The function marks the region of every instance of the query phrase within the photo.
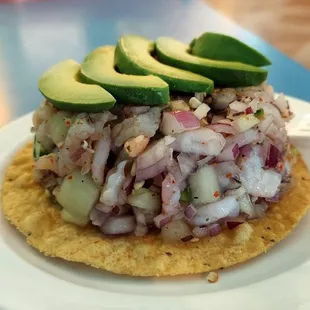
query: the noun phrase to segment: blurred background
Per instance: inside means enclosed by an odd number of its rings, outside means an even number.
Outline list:
[[[273,64],[269,67],[268,82],[272,84],[276,91],[310,101],[309,83],[310,79],[310,59],[308,55],[310,51],[310,0],[36,0],[20,0],[16,1],[0,0],[0,127],[36,108],[43,99],[37,88],[38,77],[50,66],[69,57],[79,62],[93,49],[103,44],[115,44],[120,34],[135,33],[154,39],[159,36],[172,36],[187,43],[197,36],[206,31],[222,32],[236,37],[260,51],[270,58]]]
[[[260,36],[283,52],[310,69],[310,0],[206,0],[204,1],[249,30]]]

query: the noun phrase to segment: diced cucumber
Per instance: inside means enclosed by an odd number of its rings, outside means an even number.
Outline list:
[[[132,194],[128,196],[127,202],[131,205],[142,209],[150,210],[155,212],[159,212],[161,208],[161,199],[159,194],[145,188],[141,188],[137,190],[134,190]]]
[[[60,111],[58,112],[52,116],[50,126],[50,136],[53,141],[56,145],[61,142],[64,141],[67,135],[70,125],[73,120],[71,118],[72,114],[69,112],[64,111]]]
[[[44,148],[42,144],[38,141],[36,134],[34,138],[33,149],[33,156],[36,161],[39,157],[40,157],[49,153],[49,151]]]
[[[200,205],[209,203],[214,202],[220,199],[221,194],[220,187],[218,179],[215,168],[213,166],[205,165],[199,169],[193,174],[189,178],[190,192],[193,205]]]
[[[91,210],[95,204],[99,199],[100,189],[94,182],[90,173],[82,175],[80,169],[75,169],[71,174],[66,176],[62,183],[60,187],[54,190],[54,194],[58,202],[71,216],[79,221],[87,223],[89,218],[89,214]]]
[[[75,217],[74,217],[64,209],[61,212],[61,216],[64,221],[70,223],[75,224],[75,225],[83,227],[86,226],[89,220],[89,218],[79,219]]]
[[[191,201],[191,197],[190,192],[188,188],[186,188],[181,194],[180,201],[190,202]]]

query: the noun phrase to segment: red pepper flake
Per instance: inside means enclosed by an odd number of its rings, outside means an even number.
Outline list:
[[[281,161],[278,166],[281,171],[283,168],[283,163]]]
[[[228,179],[232,177],[232,173],[227,173],[226,175],[226,179],[227,177]]]
[[[177,182],[174,180],[172,180],[172,183],[175,184]]]
[[[205,145],[207,143],[204,141],[202,141],[201,144]]]
[[[217,191],[214,193],[214,197],[217,197],[215,198],[219,197],[220,194],[219,191]]]
[[[63,147],[63,145],[60,145],[59,147],[60,151]]]
[[[68,175],[68,179],[71,180],[72,178],[71,174],[69,177]]]
[[[66,126],[70,126],[71,125],[71,121],[70,120],[66,120],[65,122]]]

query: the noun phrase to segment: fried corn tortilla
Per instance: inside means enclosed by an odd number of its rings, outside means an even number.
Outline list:
[[[63,258],[68,261],[79,262],[116,273],[137,276],[167,276],[200,273],[244,262],[265,252],[290,233],[305,214],[310,204],[310,195],[308,194],[310,185],[310,175],[307,171],[306,166],[300,156],[294,167],[294,173],[296,180],[296,187],[285,196],[279,203],[271,204],[264,218],[245,223],[232,230],[225,230],[219,235],[215,237],[206,237],[197,242],[193,242],[174,244],[165,244],[156,236],[147,236],[141,237],[129,236],[109,238],[101,234],[99,229],[90,225],[85,228],[81,228],[65,222],[61,219],[60,212],[53,204],[43,188],[34,181],[33,172],[32,144],[27,144],[23,149],[19,151],[8,168],[5,177],[2,193],[2,209],[5,216],[18,230],[26,236],[28,243],[47,256]]]

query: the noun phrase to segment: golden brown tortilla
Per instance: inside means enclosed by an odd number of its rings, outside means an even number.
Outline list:
[[[82,228],[63,222],[59,210],[55,208],[42,187],[34,182],[32,170],[32,144],[27,144],[15,157],[12,163],[8,168],[5,177],[2,194],[2,207],[4,216],[26,236],[27,242],[36,248],[47,256],[58,257],[69,261],[80,262],[116,273],[137,276],[157,276],[200,273],[241,263],[266,251],[289,234],[304,215],[310,205],[310,176],[300,156],[294,169],[297,185],[280,203],[271,205],[265,218],[242,224],[233,230],[226,230],[218,236],[211,238],[207,237],[197,242],[171,245],[163,244],[157,236],[135,237],[121,237],[109,238],[101,234],[99,230],[90,225],[86,228]]]

